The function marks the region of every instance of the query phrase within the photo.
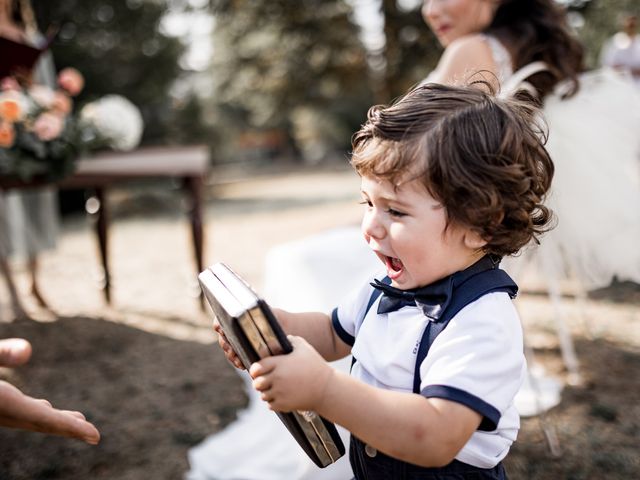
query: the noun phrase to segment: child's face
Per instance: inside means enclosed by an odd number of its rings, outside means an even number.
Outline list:
[[[365,206],[365,211],[362,223],[362,231],[369,246],[386,266],[387,274],[392,279],[392,285],[402,289],[409,289],[427,285],[469,266],[483,255],[479,250],[484,243],[469,229],[451,224],[445,231],[446,221],[446,212],[444,207],[429,195],[423,185],[416,179],[395,188],[389,181],[363,175],[361,183],[361,190]]]

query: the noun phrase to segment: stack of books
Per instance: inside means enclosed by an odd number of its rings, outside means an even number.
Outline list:
[[[220,324],[227,339],[247,370],[251,364],[265,357],[290,353],[293,349],[291,345],[269,306],[245,281],[226,265],[222,263],[216,263],[200,273],[198,279],[204,294]],[[314,412],[304,411],[294,412],[275,412],[298,443],[315,464],[322,468],[333,463],[345,454],[345,449],[334,424],[321,417]]]

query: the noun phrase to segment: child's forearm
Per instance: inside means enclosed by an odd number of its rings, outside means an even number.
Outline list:
[[[340,371],[334,371],[331,378],[327,383],[323,398],[316,410],[327,419],[343,426],[362,441],[395,458],[419,465],[430,467],[444,466],[452,461],[477,428],[481,419],[479,414],[462,405],[439,399],[428,399],[417,394],[397,392],[376,388],[365,384]]]
[[[300,336],[309,342],[326,360],[331,361],[339,359],[349,354],[350,348],[340,340],[335,333],[329,316],[320,312],[314,312],[294,313],[278,309],[273,310],[285,332],[290,335]]]

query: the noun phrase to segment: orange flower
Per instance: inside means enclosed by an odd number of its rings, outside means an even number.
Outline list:
[[[15,138],[15,131],[12,124],[8,122],[0,122],[0,147],[4,148],[8,148],[12,146],[14,142]]]
[[[84,79],[81,73],[77,70],[73,68],[69,67],[64,69],[59,73],[58,78],[58,83],[60,87],[68,92],[70,96],[75,96],[80,93],[80,92],[84,86]]]
[[[16,99],[4,97],[6,98],[0,98],[0,118],[9,122],[15,122],[21,118],[22,113],[19,102]]]

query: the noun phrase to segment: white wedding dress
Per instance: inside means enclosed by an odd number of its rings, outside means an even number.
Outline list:
[[[557,166],[550,203],[559,220],[558,227],[544,237],[541,246],[518,258],[505,260],[503,266],[517,281],[524,261],[535,262],[549,283],[550,294],[559,302],[558,282],[569,274],[575,276],[586,289],[610,284],[614,274],[618,279],[640,281],[640,198],[637,147],[640,128],[639,108],[620,111],[620,106],[640,102],[632,97],[626,82],[610,72],[604,71],[583,77],[583,92],[573,100],[561,101],[553,95],[546,100],[545,111],[551,131],[548,148]],[[246,386],[251,400],[248,409],[240,414],[239,419],[225,430],[212,436],[189,452],[190,469],[187,480],[321,480],[344,480],[352,476],[346,455],[335,464],[323,470],[316,468],[295,443],[274,414],[270,412],[252,389]],[[266,261],[265,296],[272,304],[294,311],[319,310],[329,312],[352,289],[358,286],[373,273],[381,270],[381,264],[365,243],[359,228],[354,226],[328,231],[303,240],[282,245],[269,252]],[[515,401],[522,416],[529,416],[543,412],[559,403],[562,385],[537,368],[533,368]],[[492,49],[501,82],[506,82],[513,74],[510,57],[502,45],[491,37],[485,37]],[[558,330],[564,358],[570,371],[578,368],[570,336],[559,317]],[[592,102],[585,94],[606,95],[609,101]],[[335,367],[347,370],[350,362],[342,360]],[[339,429],[347,447],[349,434]],[[622,124],[615,123],[616,116],[625,118]]]

